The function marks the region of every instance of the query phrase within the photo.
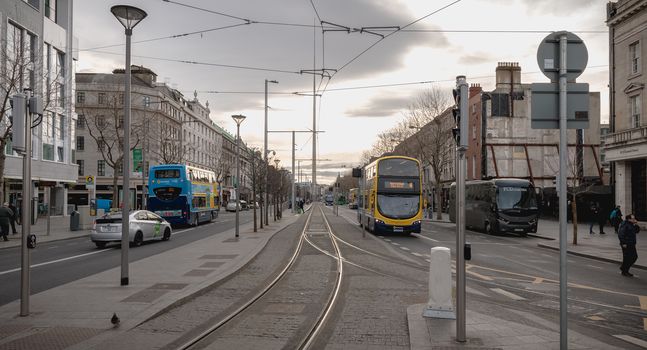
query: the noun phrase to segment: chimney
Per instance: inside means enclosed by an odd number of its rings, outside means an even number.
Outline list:
[[[479,94],[482,92],[482,89],[479,83],[474,83],[470,85],[469,90],[469,98],[470,98]]]
[[[502,90],[507,92],[517,90],[521,90],[521,68],[518,62],[499,62],[496,71],[496,90]]]

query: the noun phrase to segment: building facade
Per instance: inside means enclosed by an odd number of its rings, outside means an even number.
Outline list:
[[[44,110],[42,118],[37,119],[38,126],[32,129],[32,182],[34,199],[34,209],[42,215],[49,205],[52,215],[68,215],[67,197],[68,187],[77,181],[77,172],[74,138],[76,118],[73,100],[74,92],[74,62],[76,58],[73,49],[76,45],[73,36],[73,15],[72,0],[45,1],[41,0],[14,0],[0,2],[0,30],[3,73],[0,78],[4,93],[10,96],[26,89],[31,89],[34,96],[40,96],[43,100]],[[4,166],[4,182],[2,190],[2,200],[17,203],[21,203],[23,157],[16,152],[9,141],[3,151],[6,156]],[[8,113],[3,113],[0,122],[0,135],[4,135],[9,126]],[[11,73],[18,73],[19,79],[14,82],[11,78]]]
[[[229,134],[211,120],[208,102],[204,105],[198,100],[196,92],[193,99],[188,99],[179,91],[156,81],[157,75],[146,67],[132,66],[131,121],[131,150],[132,170],[130,187],[133,208],[145,206],[149,165],[179,163],[214,171],[223,186],[231,174],[231,165],[236,163],[231,158],[231,151],[224,151],[231,143]],[[79,116],[76,126],[76,137],[78,172],[78,183],[70,197],[70,201],[76,204],[87,204],[89,195],[84,186],[86,175],[96,176],[97,199],[113,199],[115,185],[121,198],[122,169],[119,160],[122,153],[121,139],[124,108],[124,69],[115,69],[112,74],[90,73],[79,73],[76,78],[77,86],[76,103]]]
[[[610,92],[610,132],[605,138],[605,160],[611,163],[611,174],[615,192],[615,203],[621,206],[624,213],[634,213],[639,220],[647,221],[647,124],[642,112],[647,106],[645,99],[645,83],[647,79],[642,73],[647,71],[644,58],[647,39],[647,0],[621,0],[607,4],[607,24],[609,28],[610,72],[609,84]]]

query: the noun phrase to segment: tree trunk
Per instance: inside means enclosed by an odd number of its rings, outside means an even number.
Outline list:
[[[1,139],[0,142],[0,199],[3,203],[6,200],[4,191],[5,187],[4,185],[5,183],[4,173],[5,167],[6,156],[5,149],[7,143],[6,139]]]
[[[574,193],[573,198],[571,204],[572,215],[573,225],[573,245],[577,245],[577,238],[578,234],[577,225],[578,221],[577,214],[577,210],[576,197]]]
[[[118,205],[118,175],[116,171],[114,171],[113,174],[113,189],[112,208],[118,209],[116,208],[120,207]]]
[[[437,183],[435,189],[436,189],[435,193],[436,217],[437,220],[442,220],[442,206],[441,202],[442,186],[440,183]]]

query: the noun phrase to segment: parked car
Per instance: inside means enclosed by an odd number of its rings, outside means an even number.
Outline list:
[[[226,206],[226,211],[235,212],[236,210],[236,202],[235,200],[233,201],[229,201]],[[240,206],[239,209],[240,211]]]
[[[153,240],[169,240],[171,236],[172,230],[170,223],[160,216],[152,212],[144,210],[130,212],[129,219],[129,242],[135,246],[140,246],[144,241]],[[104,248],[109,242],[120,242],[122,234],[122,212],[116,212],[103,215],[95,220],[90,235],[91,240],[99,248]]]

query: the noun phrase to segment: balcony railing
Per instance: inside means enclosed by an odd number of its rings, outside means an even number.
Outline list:
[[[606,146],[609,146],[623,144],[628,144],[643,141],[641,142],[647,141],[647,126],[641,126],[641,127],[630,129],[608,134],[604,136],[603,140]]]

